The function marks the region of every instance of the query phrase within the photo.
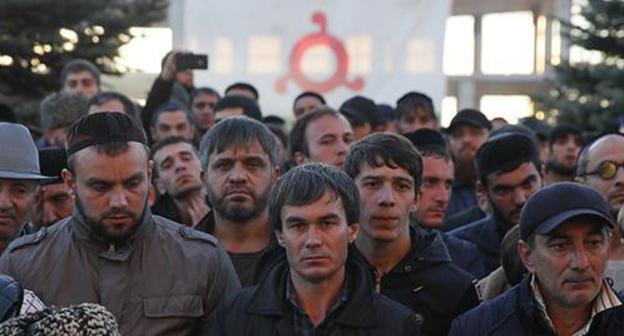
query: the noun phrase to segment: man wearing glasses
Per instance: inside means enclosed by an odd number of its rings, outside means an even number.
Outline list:
[[[617,218],[618,213],[624,202],[624,170],[619,169],[624,167],[624,135],[617,133],[603,135],[584,147],[580,152],[576,175],[577,181],[588,185],[596,189],[607,199],[613,218]],[[624,289],[624,247],[621,243],[622,233],[618,230],[613,230],[610,257],[607,265],[606,276],[614,280],[613,287],[618,291]]]

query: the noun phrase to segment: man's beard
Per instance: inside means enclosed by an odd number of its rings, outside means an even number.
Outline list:
[[[456,169],[455,170],[455,178],[457,182],[461,184],[466,185],[474,186],[475,183],[478,177],[474,161],[474,159],[469,160],[455,160]]]
[[[262,194],[257,197],[252,193],[255,203],[250,208],[242,204],[229,204],[225,201],[226,193],[220,198],[216,195],[209,185],[207,188],[207,194],[214,211],[227,220],[234,222],[245,222],[256,217],[266,209],[268,203],[268,199],[272,189],[272,186],[267,187]]]
[[[547,162],[547,167],[546,165],[547,170],[553,171],[555,174],[572,178],[573,177],[575,173],[576,167],[569,167],[562,164],[553,160],[551,160]]]
[[[88,216],[85,211],[78,193],[76,193],[75,202],[76,209],[86,223],[94,232],[98,237],[103,239],[106,241],[115,245],[119,245],[125,243],[138,229],[147,209],[147,198],[146,198],[144,207],[140,217],[136,220],[134,213],[127,210],[117,210],[115,209],[109,210],[102,214],[102,218],[114,214],[122,214],[130,216],[135,219],[133,224],[127,230],[117,234],[110,234],[104,224],[97,220]]]

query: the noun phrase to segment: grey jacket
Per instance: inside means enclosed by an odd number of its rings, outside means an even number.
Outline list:
[[[206,334],[210,328],[209,322],[221,297],[240,288],[239,280],[227,254],[212,236],[185,227],[161,217],[155,216],[147,209],[143,219],[137,230],[123,247],[108,244],[95,234],[78,213],[36,233],[22,237],[11,243],[0,259],[0,273],[9,274],[25,287],[32,289],[47,305],[68,305],[86,302],[98,303],[106,307],[116,317],[122,335],[192,335]]]

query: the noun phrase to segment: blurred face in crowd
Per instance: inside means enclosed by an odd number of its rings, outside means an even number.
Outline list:
[[[600,221],[592,217],[578,216],[566,221],[551,233],[547,235],[535,234],[533,247],[521,240],[519,244],[519,250],[523,263],[528,270],[536,275],[538,284],[546,305],[549,309],[558,308],[577,308],[590,305],[601,289],[605,269],[609,254],[609,237]]]
[[[38,185],[38,181],[18,179],[8,179],[0,178],[0,241],[5,242],[9,242],[16,238],[25,223],[30,219],[35,200]]]
[[[407,170],[401,167],[394,168],[384,165],[377,167],[372,167],[366,163],[362,163],[359,174],[354,179],[361,197],[360,212],[361,237],[389,244],[405,234],[409,234],[409,228],[410,212],[416,210],[418,201],[414,180]]]
[[[194,84],[194,78],[193,71],[189,69],[178,71],[176,73],[176,81],[183,85],[184,87],[189,88],[193,88]]]
[[[316,97],[312,96],[303,96],[294,102],[293,112],[296,119],[307,113],[311,111],[315,108],[324,104]]]
[[[298,206],[284,205],[281,210],[282,231],[275,230],[279,244],[285,248],[288,261],[292,270],[291,275],[294,281],[313,283],[325,282],[334,279],[338,281],[343,281],[348,248],[348,244],[355,240],[358,228],[358,224],[348,225],[344,208],[341,200],[332,190],[326,190],[324,195],[320,199],[309,204]]]
[[[214,124],[215,117],[214,114],[214,109],[218,100],[216,96],[204,93],[199,93],[195,98],[192,103],[192,111],[195,118],[200,128],[207,130]]]
[[[536,192],[542,185],[542,179],[537,169],[533,163],[529,162],[525,162],[513,170],[501,173],[497,172],[491,174],[487,176],[487,186],[486,186],[488,198],[494,210],[505,223],[510,227],[518,223],[521,211],[528,198]]]
[[[613,214],[617,214],[619,210],[624,204],[624,171],[621,165],[624,164],[624,137],[615,135],[608,135],[594,142],[588,150],[587,165],[586,169],[587,175],[582,177],[582,181],[586,184],[600,191],[607,199]]]
[[[422,128],[426,128],[430,129],[437,130],[438,128],[437,120],[432,116],[431,112],[424,108],[420,107],[409,110],[403,114],[398,121],[398,127],[399,131],[403,134],[415,131]]]
[[[305,139],[308,150],[308,157],[301,153],[295,154],[295,163],[302,164],[308,161],[315,162],[320,162],[336,166],[342,168],[345,162],[347,152],[353,140],[353,132],[349,123],[344,117],[340,116],[325,115],[315,120],[310,122],[305,130]]]
[[[179,142],[160,148],[153,156],[154,164],[158,173],[157,184],[161,192],[165,192],[174,198],[183,198],[191,193],[199,191],[203,186],[203,173],[200,161],[192,145],[185,142]]]
[[[122,102],[116,99],[112,99],[105,102],[101,105],[92,105],[89,107],[88,114],[92,114],[100,112],[118,112],[126,114],[128,114]]]
[[[72,162],[74,173],[63,169],[63,176],[66,186],[75,197],[77,209],[96,233],[110,241],[123,241],[136,231],[144,213],[147,202],[149,183],[151,176],[151,163],[148,164],[148,154],[146,149],[142,144],[135,142],[128,142],[128,149],[114,156],[110,156],[104,153],[98,153],[95,147],[88,147],[74,154]]]
[[[71,197],[63,183],[54,183],[41,186],[37,195],[36,200],[34,224],[39,227],[44,226],[46,227],[51,225],[62,219],[71,215],[74,209],[74,199]]]
[[[96,78],[88,71],[79,71],[77,72],[68,73],[63,86],[62,91],[68,93],[82,93],[89,97],[93,96],[99,92],[99,87],[98,87]]]
[[[194,135],[194,127],[191,123],[187,115],[184,111],[168,111],[160,113],[153,128],[152,133],[155,141],[171,136],[180,136],[192,141]]]
[[[558,138],[554,141],[552,145],[551,150],[552,159],[556,162],[568,168],[574,168],[576,165],[581,147],[582,147],[582,140],[579,136],[569,133],[564,136]]]
[[[48,143],[51,145],[59,147],[65,147],[67,133],[71,125],[65,125],[67,126],[62,126],[54,129],[44,130],[44,136]]]
[[[449,150],[451,154],[457,161],[468,162],[473,160],[477,151],[487,139],[488,133],[487,129],[483,128],[479,128],[471,125],[461,125],[452,130],[449,139]]]
[[[420,192],[420,199],[417,210],[415,211],[414,216],[418,223],[425,227],[432,228],[436,228],[442,225],[449,200],[451,196],[451,189],[454,177],[454,169],[453,162],[437,155],[430,155],[428,156],[423,156],[423,173],[422,186]]]
[[[232,146],[219,153],[210,153],[205,172],[205,184],[211,204],[217,214],[231,221],[247,221],[260,215],[267,207],[269,194],[279,174],[279,168],[272,165],[269,155],[257,140],[246,146]]]

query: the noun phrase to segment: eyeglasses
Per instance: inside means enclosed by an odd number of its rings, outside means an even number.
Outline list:
[[[616,163],[612,161],[607,160],[602,162],[598,165],[597,169],[591,172],[584,173],[579,176],[596,175],[605,180],[611,180],[616,176],[617,172],[620,167],[624,167],[624,163]]]

